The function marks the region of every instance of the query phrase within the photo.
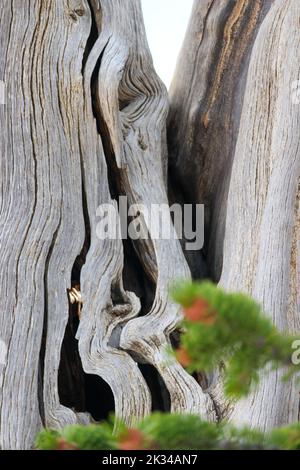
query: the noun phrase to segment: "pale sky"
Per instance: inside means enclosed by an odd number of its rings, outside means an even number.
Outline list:
[[[177,59],[184,37],[187,27],[193,3],[193,0],[142,0],[143,11],[149,45],[151,50],[156,70],[161,79],[163,80],[167,87],[169,87],[175,68]]]

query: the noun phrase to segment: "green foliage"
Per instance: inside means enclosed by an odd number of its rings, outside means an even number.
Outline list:
[[[38,449],[45,450],[53,450],[57,449],[59,440],[60,438],[60,433],[57,431],[49,429],[46,429],[42,431],[37,435],[35,444]]]
[[[215,424],[201,421],[198,416],[188,415],[167,414],[155,413],[148,417],[139,425],[139,429],[146,435],[150,443],[153,442],[161,449],[174,450],[190,449],[188,450],[205,449],[213,449],[218,447],[218,443],[220,439],[222,427]]]
[[[280,449],[287,450],[300,449],[300,424],[274,430],[270,433],[265,435],[261,432],[248,429],[237,429],[230,425],[203,422],[199,417],[191,415],[184,415],[155,413],[144,419],[137,427],[136,431],[141,433],[145,445],[139,448],[162,450],[206,450],[271,449]],[[67,449],[90,450],[111,450],[120,448],[121,437],[126,429],[124,425],[121,434],[113,434],[111,426],[103,423],[98,425],[82,426],[69,426],[60,432],[49,430],[45,430],[39,434],[36,440],[36,447],[41,450],[63,450]]]
[[[116,438],[113,434],[110,423],[101,423],[103,424],[86,426],[78,425],[73,425],[65,427],[62,431],[55,431],[50,429],[46,429],[39,433],[36,439],[36,448],[42,450],[64,450],[68,447],[81,450],[112,450],[117,448],[117,443]]]
[[[300,424],[295,424],[293,425],[273,430],[267,438],[266,440],[275,448],[285,450],[300,450]]]
[[[257,449],[255,450],[263,449],[265,450],[273,448],[271,442],[267,442],[265,435],[261,432],[247,428],[237,429],[232,426],[228,425],[225,428],[223,445],[220,447],[226,450],[236,450],[241,449],[246,450],[250,450]]]
[[[112,429],[106,422],[101,425],[91,425],[86,427],[78,425],[69,426],[64,429],[61,435],[63,439],[77,447],[82,450],[103,450],[112,449],[116,448],[114,440],[112,436]]]
[[[228,293],[209,282],[196,283],[190,282],[183,282],[175,285],[172,291],[173,298],[185,308],[192,306],[197,299],[205,300],[215,316],[212,325],[199,321],[184,320],[186,331],[182,338],[182,346],[192,361],[189,367],[190,372],[199,370],[210,371],[222,362],[226,362],[225,375],[225,391],[228,396],[239,398],[249,393],[251,386],[258,382],[260,371],[268,364],[275,368],[282,366],[289,366],[292,373],[299,371],[299,366],[295,366],[291,363],[292,349],[292,343],[296,338],[280,333],[268,318],[264,316],[260,306],[252,299],[244,294],[236,293]]]

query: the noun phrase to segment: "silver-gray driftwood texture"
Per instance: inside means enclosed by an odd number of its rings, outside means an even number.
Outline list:
[[[118,195],[127,195],[130,204],[141,204],[148,210],[152,204],[168,203],[166,176],[167,163],[166,126],[169,105],[166,89],[154,70],[144,27],[140,0],[0,0],[0,80],[5,83],[5,104],[0,104],[0,330],[0,339],[6,346],[5,361],[0,366],[0,448],[5,449],[32,449],[36,433],[44,426],[58,428],[71,423],[90,423],[91,414],[62,404],[60,378],[63,343],[72,310],[69,294],[75,272],[78,268],[82,303],[76,334],[79,361],[85,374],[101,377],[113,391],[116,415],[130,425],[151,412],[152,396],[138,363],[150,363],[164,383],[172,411],[194,413],[212,422],[224,416],[264,428],[298,420],[299,390],[294,383],[280,383],[278,372],[264,377],[257,393],[241,404],[228,404],[222,396],[218,375],[205,389],[166,353],[183,314],[169,297],[169,284],[174,278],[190,277],[190,268],[203,274],[205,262],[209,275],[228,289],[248,292],[258,299],[280,328],[299,329],[299,143],[300,107],[292,87],[300,80],[299,0],[195,0],[193,13],[171,90],[168,135],[170,154],[170,195],[174,200],[207,204],[206,232],[208,239],[203,253],[185,257],[178,239],[158,240],[151,236],[152,225],[147,226],[151,237],[128,246],[118,239],[102,240],[97,236],[97,209],[100,204],[117,205]],[[136,265],[143,275],[144,289]]]

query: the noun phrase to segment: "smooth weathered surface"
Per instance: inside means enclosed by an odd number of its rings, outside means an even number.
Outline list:
[[[212,277],[227,289],[249,293],[255,297],[281,330],[300,331],[299,286],[299,176],[300,172],[299,135],[300,108],[295,95],[295,84],[299,83],[300,39],[299,19],[300,5],[296,0],[280,1],[212,1],[195,1],[188,33],[181,53],[171,90],[171,108],[169,122],[170,169],[171,183],[182,188],[181,200],[206,204],[206,244],[204,254]],[[261,386],[251,397],[235,405],[226,401],[222,393],[221,379],[217,373],[210,385],[209,392],[215,401],[220,417],[231,418],[234,422],[264,429],[299,420],[299,384],[281,382],[282,372],[263,374]],[[199,258],[192,258],[192,266],[199,267]]]
[[[222,250],[224,234],[227,198],[234,152],[238,131],[250,53],[260,25],[274,0],[195,0],[191,17],[186,36],[178,61],[170,91],[170,114],[168,120],[168,133],[170,160],[170,182],[173,189],[175,200],[205,204],[205,244],[203,252],[209,274],[215,281],[219,280],[222,269]],[[206,274],[199,253],[189,253],[188,256],[195,276],[200,277]]]
[[[221,283],[225,288],[248,292],[258,300],[280,330],[299,331],[300,327],[299,213],[300,139],[300,107],[294,99],[293,84],[300,77],[300,31],[299,27],[300,3],[293,0],[285,2],[279,0],[275,3],[260,29],[252,53],[237,144],[234,159],[228,200],[224,249],[224,259]],[[238,423],[247,423],[264,429],[297,421],[299,413],[299,384],[282,382],[282,372],[272,372],[269,376],[264,374],[258,389],[252,396],[236,405],[231,419]]]

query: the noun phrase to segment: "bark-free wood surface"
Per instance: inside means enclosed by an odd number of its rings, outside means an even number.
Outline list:
[[[206,391],[165,351],[170,346],[170,336],[181,320],[181,312],[169,297],[169,284],[174,278],[191,276],[178,240],[155,240],[155,227],[147,225],[151,239],[133,243],[131,251],[119,239],[101,240],[97,237],[97,209],[100,204],[117,204],[118,195],[127,195],[130,203],[141,204],[148,210],[151,204],[166,203],[166,122],[168,110],[167,92],[154,70],[146,39],[140,0],[6,0],[0,8],[0,78],[6,85],[6,105],[0,105],[1,148],[0,199],[0,338],[7,346],[6,362],[1,368],[0,399],[0,446],[4,449],[27,449],[32,447],[36,433],[44,426],[59,427],[72,423],[89,423],[91,416],[62,405],[59,390],[59,380],[62,346],[69,317],[75,309],[70,306],[69,292],[73,281],[79,282],[82,304],[77,335],[79,356],[85,373],[99,376],[107,382],[113,392],[116,414],[130,424],[151,412],[152,396],[137,362],[147,362],[155,368],[164,382],[173,412],[192,412],[208,420],[231,416],[233,420],[264,428],[298,419],[299,397],[293,383],[284,384],[279,381],[280,373],[264,377],[260,388],[250,399],[237,405],[225,403],[217,377]],[[172,191],[181,201],[206,203],[208,242],[204,253],[211,275],[228,289],[245,291],[255,295],[280,328],[299,329],[299,196],[299,106],[293,101],[292,84],[299,79],[299,27],[300,5],[298,0],[200,0],[196,3],[172,88],[169,134]],[[137,289],[125,287],[134,284],[127,272],[142,276],[153,295],[147,308]],[[99,395],[99,408],[107,397]],[[196,255],[192,267],[201,261]],[[139,274],[133,273],[140,262]]]
[[[167,203],[164,175],[165,126],[168,107],[166,89],[154,71],[144,29],[140,2],[136,0],[69,1],[5,1],[0,14],[0,78],[6,82],[7,106],[1,106],[1,240],[0,248],[2,312],[0,316],[1,337],[9,347],[0,390],[0,444],[3,449],[23,449],[32,447],[35,434],[43,426],[59,427],[75,422],[88,423],[92,417],[61,405],[58,388],[58,377],[62,344],[69,315],[68,291],[71,287],[72,269],[78,256],[85,258],[80,280],[83,305],[77,337],[83,369],[88,374],[98,375],[108,383],[114,395],[116,415],[130,424],[151,411],[150,392],[136,362],[136,356],[152,364],[161,374],[170,395],[172,411],[193,412],[209,419],[213,407],[210,399],[180,365],[166,354],[170,334],[181,320],[180,309],[169,300],[168,285],[173,278],[189,276],[189,271],[178,241],[149,241],[135,247],[149,281],[155,284],[155,298],[149,314],[139,319],[140,301],[134,293],[125,290],[123,284],[124,254],[122,240],[99,240],[96,235],[97,207],[102,203],[114,204],[109,178],[121,194],[127,195],[131,203]],[[99,397],[99,407],[105,397]]]

